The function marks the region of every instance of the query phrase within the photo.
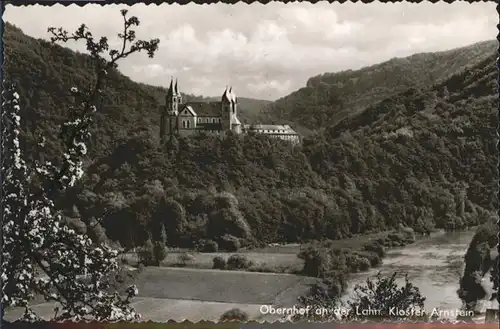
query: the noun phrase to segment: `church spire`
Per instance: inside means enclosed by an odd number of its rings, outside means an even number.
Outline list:
[[[230,100],[234,103],[236,103],[236,96],[234,92],[232,90],[232,85],[229,90],[229,96]]]
[[[174,91],[176,95],[179,95],[180,94],[178,88],[178,82],[177,77],[175,83],[175,87]]]
[[[222,96],[222,102],[227,101],[231,102],[231,99],[230,94],[228,90],[228,86],[226,84],[226,88]]]
[[[167,92],[167,97],[172,97],[174,95],[173,84],[173,77],[171,77],[171,80],[170,85]]]

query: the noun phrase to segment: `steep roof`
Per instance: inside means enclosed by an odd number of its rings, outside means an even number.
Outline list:
[[[189,116],[196,116],[196,114],[193,109],[189,106],[186,106],[182,107],[181,111],[179,111],[179,115],[182,116],[188,115]]]
[[[235,93],[232,91],[232,87],[231,86],[229,90],[229,94],[228,96],[231,102],[235,103],[237,102]]]
[[[168,98],[172,98],[170,97],[173,96],[174,93],[173,88],[173,80],[172,78],[167,92],[167,93],[166,97]]]
[[[176,78],[174,92],[176,95],[180,95],[180,93],[178,87],[178,82]]]
[[[221,115],[221,102],[189,102],[183,105],[185,106],[183,107],[188,106],[195,112],[197,116],[204,116],[217,117]]]
[[[221,102],[232,102],[232,98],[230,90],[229,91],[227,85],[226,88],[221,98]]]

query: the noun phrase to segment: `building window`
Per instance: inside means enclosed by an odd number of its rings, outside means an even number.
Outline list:
[[[190,128],[190,121],[187,121],[187,128]]]
[[[186,128],[186,121],[184,120],[182,120],[182,124],[183,128]]]
[[[218,122],[221,123],[221,118],[218,118]]]
[[[216,119],[214,118],[212,118],[212,123],[216,123]]]

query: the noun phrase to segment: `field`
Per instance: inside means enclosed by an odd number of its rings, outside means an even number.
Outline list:
[[[213,269],[213,259],[216,257],[221,257],[227,260],[232,254],[244,254],[254,265],[247,271],[256,272],[291,273],[296,273],[302,269],[303,265],[303,261],[297,257],[299,247],[282,246],[277,252],[263,250],[241,251],[229,253],[225,252],[202,253],[182,250],[168,251],[166,259],[161,262],[161,267],[178,267],[180,266],[188,268],[209,269]],[[136,253],[128,253],[121,256],[129,265],[136,265],[138,261]],[[190,261],[182,263],[179,260],[179,256],[187,253],[192,257]]]
[[[174,320],[179,321],[187,319],[191,321],[198,321],[202,320],[217,321],[224,312],[233,308],[239,308],[247,313],[251,319],[274,320],[270,318],[262,317],[259,310],[260,306],[264,304],[271,304],[277,306],[290,306],[296,303],[298,296],[304,294],[315,279],[306,277],[286,274],[263,273],[180,268],[154,267],[146,267],[136,278],[135,283],[139,289],[139,296],[134,300],[133,307],[142,315],[145,320],[160,321]],[[35,310],[43,317],[49,319],[53,314],[54,303],[44,303],[36,306]],[[23,310],[16,309],[7,311],[5,318],[9,320],[18,315]]]
[[[311,282],[311,278],[301,276],[282,274],[246,272],[240,271],[228,271],[179,268],[147,267],[139,276],[136,282],[139,288],[139,297],[166,298],[223,302],[246,304],[260,304],[273,303],[280,294],[299,285],[303,282]]]
[[[252,250],[242,250],[235,253],[203,253],[189,252],[193,258],[182,267],[172,267],[179,266],[178,256],[186,252],[182,250],[170,250],[161,267],[146,267],[136,276],[134,283],[139,287],[139,294],[132,304],[145,320],[160,321],[174,320],[179,321],[185,320],[196,321],[204,320],[217,321],[224,312],[233,308],[238,308],[248,313],[250,319],[261,320],[273,320],[277,319],[261,316],[259,309],[262,304],[288,307],[296,304],[297,298],[305,293],[316,279],[287,273],[294,272],[302,268],[304,262],[296,256],[302,246],[297,245],[278,245]],[[249,271],[234,271],[212,270],[213,257],[220,256],[226,259],[235,254],[243,254],[255,264]],[[388,232],[384,232],[331,242],[332,247],[357,249],[372,239],[384,236]],[[40,303],[35,308],[42,317],[50,317],[53,313],[54,303]],[[137,262],[136,254],[130,253],[122,256],[131,266]],[[6,315],[6,319],[12,319],[23,310],[9,310]]]
[[[175,267],[180,266],[188,268],[211,269],[213,266],[213,259],[218,256],[227,259],[234,254],[242,254],[255,264],[248,271],[283,273],[297,273],[303,266],[303,261],[296,256],[301,250],[301,244],[289,244],[287,245],[271,245],[263,248],[248,250],[243,249],[237,252],[223,252],[203,253],[177,249],[168,251],[166,259],[162,261],[161,266],[170,267]],[[358,249],[371,240],[386,236],[388,232],[382,232],[357,236],[346,239],[330,241],[329,245],[336,248]],[[129,253],[122,256],[130,265],[135,265],[138,260],[135,253]],[[193,257],[190,261],[180,264],[178,257],[186,252]]]

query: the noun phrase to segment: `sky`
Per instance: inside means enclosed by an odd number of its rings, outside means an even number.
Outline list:
[[[170,5],[87,5],[83,7],[57,5],[49,7],[33,5],[28,7],[15,7],[8,5],[4,13],[4,20],[17,26],[30,36],[48,39],[47,27],[54,26],[73,31],[84,22],[95,36],[108,36],[111,46],[117,46],[119,33],[123,24],[120,9],[129,9],[129,15],[137,16],[141,23],[136,29],[137,37],[144,39],[159,38],[159,50],[152,60],[145,53],[135,54],[119,63],[119,70],[137,82],[167,87],[172,76],[178,78],[180,90],[184,93],[207,96],[222,95],[226,85],[230,85],[238,96],[271,100],[280,98],[304,86],[309,78],[319,74],[359,68],[388,60],[395,57],[403,57],[422,52],[442,51],[496,38],[498,18],[494,2],[482,3],[455,2],[451,4],[443,3],[350,3],[276,3],[264,5],[259,3],[250,4]],[[84,51],[85,44],[66,44],[74,50]]]

